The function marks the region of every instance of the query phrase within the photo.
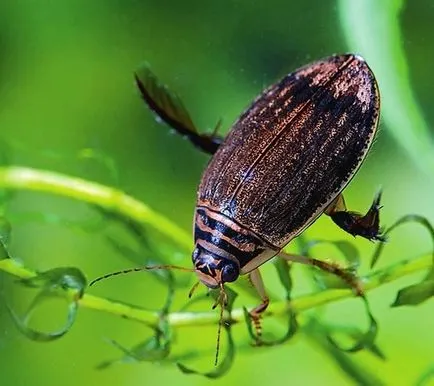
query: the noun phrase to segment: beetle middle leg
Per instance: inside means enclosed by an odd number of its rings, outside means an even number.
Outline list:
[[[257,291],[262,301],[259,305],[252,309],[249,313],[251,319],[256,331],[256,345],[261,343],[262,330],[261,321],[261,315],[267,308],[269,304],[269,298],[266,292],[264,284],[259,269],[254,269],[249,275],[249,279],[250,281]]]
[[[291,254],[280,252],[278,256],[290,262],[295,262],[316,267],[326,272],[336,275],[344,281],[353,289],[354,293],[358,296],[362,296],[364,295],[362,284],[358,277],[353,273],[346,269],[341,267],[337,263],[320,260],[306,256]]]
[[[372,240],[385,241],[385,237],[381,234],[381,230],[379,226],[379,211],[381,207],[380,203],[381,197],[381,191],[375,197],[371,206],[365,215],[355,212],[348,211],[346,207],[344,198],[342,194],[339,194],[336,198],[326,209],[324,213],[330,217],[340,228],[354,236],[360,236],[372,241]]]

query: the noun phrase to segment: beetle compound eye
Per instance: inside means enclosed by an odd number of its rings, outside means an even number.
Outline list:
[[[222,269],[222,282],[231,282],[235,281],[238,277],[240,272],[238,267],[234,262],[228,261]]]

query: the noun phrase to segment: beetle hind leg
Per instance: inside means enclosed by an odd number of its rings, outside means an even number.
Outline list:
[[[316,267],[324,271],[332,274],[340,278],[349,285],[357,296],[363,296],[364,293],[362,284],[359,278],[354,273],[347,269],[341,267],[338,263],[332,262],[328,262],[320,260],[306,256],[297,255],[280,252],[279,257],[291,262],[295,262]]]
[[[160,82],[147,66],[144,66],[135,73],[135,78],[136,84],[143,99],[150,109],[164,122],[174,129],[178,134],[187,139],[197,148],[208,154],[214,154],[223,140],[217,133],[220,126],[220,121],[211,134],[203,134],[199,133],[188,112],[179,98],[175,93],[169,91],[169,89]]]
[[[354,236],[360,236],[372,241],[376,240],[381,241],[386,241],[385,237],[381,234],[381,230],[379,224],[379,212],[381,208],[380,202],[381,198],[381,190],[375,197],[371,206],[365,215],[355,212],[347,211],[343,195],[341,194],[327,207],[324,213],[329,216],[340,228]]]
[[[262,331],[261,318],[262,314],[267,308],[269,304],[269,298],[266,292],[262,278],[258,269],[256,269],[249,274],[249,279],[250,281],[257,291],[262,300],[261,304],[252,309],[249,313],[252,323],[255,329],[256,335],[256,345],[261,345],[262,341]]]

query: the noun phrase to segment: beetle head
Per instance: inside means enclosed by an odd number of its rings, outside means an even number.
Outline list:
[[[213,289],[220,287],[227,282],[232,282],[236,280],[240,274],[240,270],[238,262],[228,257],[224,257],[216,255],[209,251],[204,249],[197,245],[193,252],[192,257],[193,263],[195,267],[195,271],[200,281],[208,287]]]
[[[215,366],[218,362],[221,330],[223,322],[223,313],[228,301],[228,297],[224,288],[224,283],[228,282],[232,282],[236,280],[240,274],[239,262],[230,256],[223,256],[217,255],[202,247],[197,244],[192,254],[192,258],[196,274],[201,282],[211,289],[220,288],[220,293],[213,307],[213,309],[220,305],[220,315],[216,347]],[[194,286],[190,294],[191,294],[195,287]]]

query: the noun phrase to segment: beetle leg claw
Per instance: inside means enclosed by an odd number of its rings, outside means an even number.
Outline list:
[[[383,242],[387,240],[383,234],[382,236],[382,230],[379,225],[379,216],[381,207],[380,203],[381,197],[381,190],[375,197],[371,206],[365,215],[355,212],[347,211],[342,195],[339,195],[330,206],[326,209],[325,214],[329,215],[336,224],[345,231],[354,236],[361,236],[371,241],[375,241],[377,240]]]
[[[262,332],[261,317],[262,313],[266,310],[269,304],[269,300],[268,297],[263,299],[262,303],[249,312],[250,317],[256,333],[254,345],[258,346],[262,345]]]
[[[261,338],[262,334],[261,315],[267,308],[269,304],[269,298],[266,292],[262,278],[259,269],[256,269],[249,273],[249,279],[251,283],[258,293],[261,298],[262,302],[257,306],[249,312],[250,318],[255,329],[256,334],[255,339],[254,345],[259,346],[263,343]]]

